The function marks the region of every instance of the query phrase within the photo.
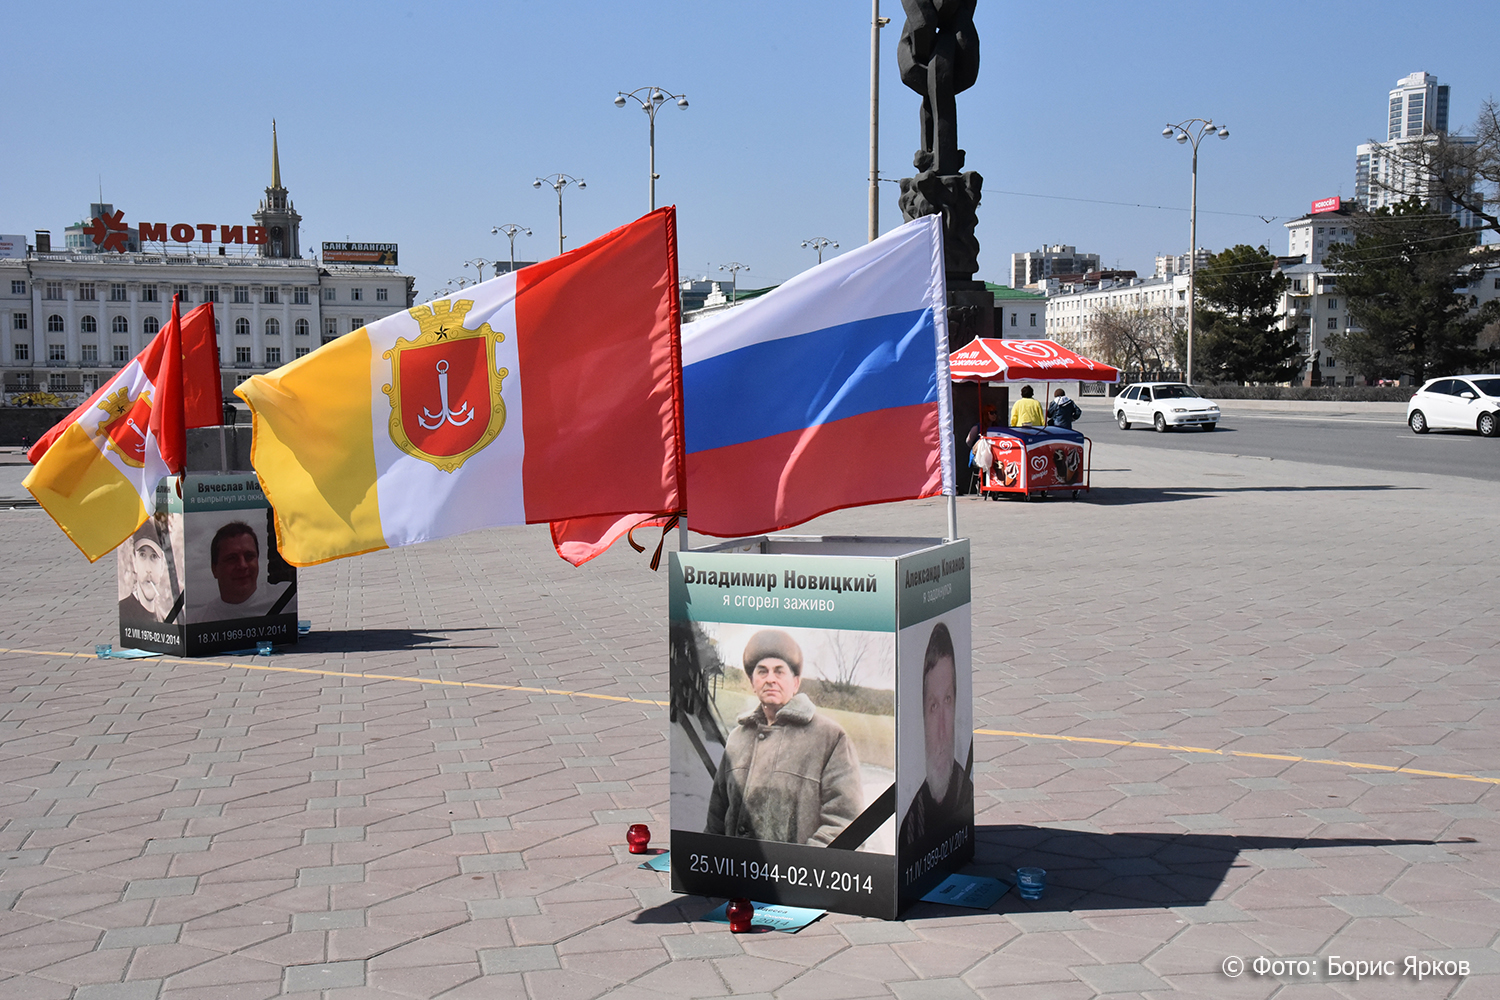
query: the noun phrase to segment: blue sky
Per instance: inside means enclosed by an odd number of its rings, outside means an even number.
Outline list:
[[[4,4],[11,100],[5,101],[0,233],[61,232],[102,192],[132,221],[247,223],[269,180],[270,119],[279,120],[283,178],[303,218],[303,247],[325,240],[395,241],[422,297],[469,270],[462,261],[508,253],[490,227],[513,221],[534,230],[516,244],[519,259],[551,256],[556,246],[556,195],[531,180],[559,171],[586,178],[588,189],[565,193],[566,231],[573,247],[646,211],[647,125],[643,112],[613,106],[616,92],[653,84],[690,97],[690,109],[663,108],[657,126],[658,204],[678,204],[682,274],[701,274],[731,260],[750,265],[743,287],[780,282],[815,262],[801,241],[819,235],[853,246],[866,237],[870,3],[866,0],[700,0],[694,3],[515,2],[171,4],[9,3]],[[1101,255],[1105,264],[1150,272],[1155,253],[1186,251],[1189,151],[1159,136],[1165,122],[1205,116],[1229,125],[1232,138],[1207,146],[1200,161],[1199,244],[1215,249],[1245,241],[1286,252],[1284,223],[1321,196],[1353,193],[1354,146],[1383,134],[1386,92],[1405,74],[1424,69],[1452,87],[1452,123],[1472,121],[1481,99],[1500,92],[1500,72],[1471,34],[1489,27],[1486,5],[1365,2],[1076,4],[1066,8],[981,0],[976,18],[983,56],[978,84],[959,98],[960,143],[986,182],[980,214],[981,278],[1006,282],[1010,253],[1061,241]],[[881,170],[889,178],[911,174],[919,99],[896,78],[894,51],[903,16],[898,0],[883,0]],[[895,185],[882,185],[881,230],[900,224]]]

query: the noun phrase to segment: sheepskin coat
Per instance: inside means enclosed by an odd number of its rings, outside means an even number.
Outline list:
[[[767,724],[760,704],[741,716],[726,743],[725,752],[715,778],[708,810],[706,833],[781,842],[827,846],[864,808],[860,762],[851,740],[839,724],[817,711],[807,696],[800,693],[777,712],[774,724]]]

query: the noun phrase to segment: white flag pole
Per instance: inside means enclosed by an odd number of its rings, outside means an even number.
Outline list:
[[[939,412],[939,441],[941,465],[944,473],[944,492],[947,496],[947,541],[957,540],[957,516],[956,499],[958,470],[955,463],[954,451],[956,435],[952,409],[952,385],[949,366],[949,336],[947,310],[948,298],[946,283],[945,254],[941,216],[930,216],[933,232],[932,275],[928,285],[932,292],[936,347],[936,377]]]

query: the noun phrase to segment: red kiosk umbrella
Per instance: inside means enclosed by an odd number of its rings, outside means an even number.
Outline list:
[[[982,385],[988,382],[1119,381],[1120,369],[1081,356],[1052,341],[987,338],[977,338],[950,354],[950,377],[953,382],[968,381],[976,383],[976,392],[982,392]],[[983,407],[981,398],[981,431],[984,430]]]
[[[953,381],[1002,382],[1098,381],[1119,382],[1120,373],[1117,368],[1081,356],[1050,340],[1028,340],[977,338],[950,354],[950,376]]]

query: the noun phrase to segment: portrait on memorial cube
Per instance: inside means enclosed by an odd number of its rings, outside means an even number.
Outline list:
[[[899,824],[898,843],[903,857],[924,853],[963,826],[973,823],[973,739],[970,617],[967,606],[903,629],[898,636],[898,685],[902,707],[900,741],[902,763],[896,797]]]
[[[895,637],[892,633],[676,620],[671,623],[672,752],[672,828],[747,839],[894,854],[895,823],[887,803],[886,816],[854,822],[893,790],[895,778]]]
[[[119,612],[121,623],[143,626],[162,623],[174,623],[182,620],[183,526],[181,513],[158,513],[145,521],[130,539],[116,549]]]
[[[189,533],[193,539],[193,550],[187,554],[188,621],[192,623],[218,622],[295,613],[295,572],[280,556],[275,547],[274,526],[269,508],[189,512]]]

